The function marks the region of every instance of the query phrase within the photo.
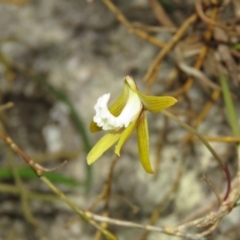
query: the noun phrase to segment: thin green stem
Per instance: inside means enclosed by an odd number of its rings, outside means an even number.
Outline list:
[[[226,76],[223,74],[220,75],[220,79],[223,95],[225,104],[227,112],[227,115],[233,135],[237,137],[240,136],[240,130],[238,122],[238,120],[234,105],[232,99],[231,94],[227,80]]]
[[[226,176],[227,182],[227,189],[224,197],[223,200],[226,200],[231,190],[231,178],[229,169],[227,165],[226,165],[215,151],[204,137],[198,132],[193,128],[187,124],[183,122],[179,119],[169,112],[165,110],[164,109],[161,113],[173,120],[175,121],[184,128],[190,132],[198,137],[207,148],[212,154],[219,164],[224,172]]]
[[[225,166],[224,162],[222,160],[215,151],[204,137],[198,132],[193,128],[187,124],[183,122],[179,119],[169,112],[165,110],[164,110],[160,112],[174,121],[175,121],[184,128],[193,134],[197,136],[208,149],[212,154],[214,157],[218,162],[221,167]]]

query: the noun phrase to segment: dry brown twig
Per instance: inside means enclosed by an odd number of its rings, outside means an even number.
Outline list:
[[[203,63],[208,51],[208,46],[204,45],[202,47],[197,59],[194,65],[194,68],[200,70],[203,64]],[[173,93],[171,94],[174,96],[178,96],[182,94],[187,92],[191,87],[193,83],[193,77],[190,77],[182,87]],[[214,29],[212,25],[209,25],[204,35],[204,39],[207,43],[210,40],[213,34],[213,29]],[[216,7],[212,10],[211,15],[211,19],[215,20],[217,17],[219,9]]]
[[[68,162],[66,161],[63,162],[63,163],[56,167],[49,169],[50,168],[46,168],[35,162],[34,161],[34,160],[28,157],[25,152],[16,145],[10,137],[6,136],[1,133],[0,134],[0,138],[6,143],[10,146],[10,148],[20,155],[25,161],[34,171],[38,176],[40,176],[44,173],[47,172],[51,172],[55,171],[63,166]]]
[[[239,185],[240,183],[240,171],[238,171],[238,176],[233,180],[232,184],[233,188],[227,200],[223,202],[217,211],[213,210],[212,212],[205,216],[197,219],[176,227],[156,227],[149,225],[143,225],[131,222],[118,220],[100,216],[94,214],[90,212],[87,213],[87,215],[97,221],[104,222],[115,225],[120,226],[143,229],[150,231],[163,233],[195,240],[200,239],[205,236],[212,232],[217,226],[222,218],[230,212],[234,206],[235,202],[239,199],[240,193]],[[187,230],[192,227],[196,227],[196,229],[206,228],[208,229],[198,233],[191,233]],[[240,155],[239,158],[240,160]]]
[[[171,41],[161,50],[152,63],[147,72],[143,78],[144,83],[145,82],[148,82],[150,85],[154,83],[156,76],[158,70],[159,70],[161,62],[164,58],[175,46],[180,40],[190,25],[196,21],[197,20],[197,16],[194,14],[187,19],[177,31],[175,35],[173,36]]]
[[[87,213],[82,210],[76,206],[73,202],[66,197],[64,193],[59,190],[53,183],[44,176],[44,173],[54,171],[60,167],[62,167],[65,162],[56,168],[50,169],[43,167],[37,163],[26,154],[20,147],[15,144],[13,140],[9,137],[0,132],[0,139],[2,139],[4,143],[8,145],[14,152],[22,158],[29,167],[33,169],[33,170],[40,179],[42,181],[61,199],[75,212],[84,220],[87,222],[103,234],[107,239],[112,240],[117,240],[118,238],[110,232],[102,227],[100,225],[96,223],[94,219],[88,217]]]
[[[146,32],[155,33],[163,32],[174,33],[176,32],[176,28],[170,27],[163,27],[147,25],[142,23],[137,22],[133,22],[132,25],[133,28],[136,29],[138,28],[141,29]]]
[[[8,103],[0,105],[0,111],[6,110],[13,107],[14,105],[14,103],[12,102],[8,102]]]
[[[207,175],[203,175],[202,179],[207,182],[210,187],[214,193],[218,201],[218,206],[221,206],[222,202],[222,200],[220,194],[210,179]]]
[[[176,27],[175,25],[166,13],[164,9],[161,5],[159,1],[155,0],[148,0],[149,3],[152,8],[154,13],[160,24],[167,27],[174,28],[176,29]]]
[[[51,189],[71,207],[76,212],[85,220],[110,239],[118,239],[106,230],[107,224],[111,224],[119,226],[143,229],[149,231],[153,231],[191,239],[198,239],[211,233],[218,225],[221,219],[229,213],[233,209],[235,202],[240,198],[240,150],[238,147],[238,170],[237,175],[232,182],[232,189],[227,199],[221,203],[217,192],[217,194],[219,201],[219,208],[210,212],[204,216],[180,225],[176,227],[157,227],[149,225],[143,225],[131,222],[114,219],[108,217],[108,212],[102,216],[97,215],[89,211],[84,211],[78,208],[69,201],[66,196],[54,187],[46,178],[42,177],[43,173],[56,170],[60,167],[52,169],[47,169],[36,163],[7,136],[0,134],[0,138],[14,150],[18,155],[22,157],[27,164],[32,168],[42,181],[49,185]],[[150,67],[144,79],[150,85],[154,83],[158,69],[159,70],[161,63],[168,53],[179,43],[189,27],[198,20],[197,14],[194,14],[186,20],[172,38],[169,44],[165,44],[160,42],[156,43],[156,39],[142,31],[137,30],[133,27],[115,5],[114,6],[110,0],[102,0],[116,16],[119,21],[135,34],[142,38],[146,39],[153,44],[163,48],[153,62]],[[199,73],[208,51],[208,46],[204,45],[201,49],[194,67],[190,69],[191,76],[177,94],[182,93],[187,93],[191,87],[193,82],[193,77],[197,77],[193,73],[194,71]],[[208,28],[205,33],[204,40],[209,41],[214,33],[214,26],[219,26],[216,22],[217,16],[219,9],[217,5],[211,10],[211,16],[205,22],[208,24]],[[106,203],[105,208],[108,209],[111,189],[110,185],[114,166],[114,162],[109,174],[109,180],[98,200],[102,199],[106,199]],[[214,102],[208,101],[196,120],[194,124],[197,127],[204,118],[205,118],[213,103]],[[215,88],[212,94],[212,99],[216,101],[218,99],[220,90]],[[197,13],[204,22],[204,20],[199,12],[199,5],[197,11]],[[107,223],[101,226],[96,223],[98,221],[98,222]],[[191,232],[192,227],[195,227],[195,232]],[[207,230],[202,230],[203,228],[207,228]],[[217,0],[214,4],[218,4]],[[188,70],[184,72],[189,72]]]
[[[181,49],[181,42],[175,49],[175,55],[178,66],[181,70],[189,76],[193,77],[198,80],[202,87],[206,90],[209,88],[215,89],[220,91],[221,89],[219,85],[213,82],[208,78],[206,74],[205,74],[201,71],[200,70],[190,66],[187,64],[183,56],[183,52]]]
[[[208,24],[210,24],[214,26],[218,27],[226,31],[227,33],[231,35],[240,36],[240,33],[234,32],[228,27],[221,23],[219,23],[210,18],[205,15],[202,4],[202,0],[196,0],[195,3],[195,5],[196,11],[198,15],[202,20]]]
[[[165,46],[166,45],[165,43],[150,35],[146,32],[140,29],[138,29],[134,28],[130,22],[127,19],[121,12],[112,2],[111,0],[102,0],[103,2],[116,17],[120,23],[121,23],[127,28],[129,32],[136,35],[145,40],[146,40],[154,45],[155,45],[161,48]]]
[[[145,81],[149,80],[150,81],[154,82],[156,77],[156,72],[159,70],[162,59],[158,62],[157,59],[161,54],[160,55],[161,51],[149,68],[147,73],[144,78]],[[197,74],[194,75],[199,75],[198,72],[201,68],[203,64],[208,51],[208,46],[204,45],[201,48],[199,55],[193,68],[195,69],[194,74],[197,70]],[[193,77],[190,77],[182,87],[178,89],[171,93],[171,95],[175,96],[179,96],[182,94],[186,93],[191,87],[193,83]],[[214,22],[217,18],[218,13],[219,9],[218,7],[220,3],[216,0],[214,3],[215,5],[210,14],[210,17]],[[210,40],[213,34],[213,29],[214,29],[213,25],[210,24],[207,29],[204,35],[204,41],[207,42]],[[177,71],[174,71],[171,77],[172,79],[177,77]],[[163,55],[165,55],[169,52],[167,52]],[[152,75],[152,81],[150,78]],[[192,72],[192,69],[189,70]],[[197,20],[196,18],[194,22]],[[186,22],[187,21],[183,22],[186,23]]]
[[[227,215],[234,205],[235,201],[239,198],[239,189],[235,187],[238,185],[234,183],[237,181],[239,184],[239,179],[234,178],[233,183],[233,188],[230,194],[227,199],[223,202],[217,211],[213,211],[209,214],[203,217],[182,225],[178,227],[167,228],[155,230],[161,232],[161,231],[166,233],[175,235],[188,237],[192,239],[199,239],[203,236],[207,235],[215,229],[223,216]],[[159,70],[161,62],[164,58],[175,46],[178,43],[188,27],[196,21],[197,19],[196,15],[192,15],[188,20],[184,22],[182,26],[176,33],[173,37],[169,44],[168,44],[162,49],[149,68],[147,73],[143,80],[151,84],[155,81],[157,71]],[[216,21],[219,9],[219,2],[215,0],[214,4],[216,4],[210,14],[210,18],[205,21],[208,25],[208,28],[205,33],[204,38],[205,41],[209,41],[213,35],[214,26],[220,26]],[[200,53],[194,67],[189,70],[189,67],[187,70],[188,73],[194,77],[199,77],[199,71],[203,64],[208,51],[208,46],[204,45],[201,49]],[[212,100],[207,103],[197,119],[194,125],[198,125],[206,116],[208,112],[213,104]],[[218,99],[220,92],[220,86],[213,84],[215,85],[209,84],[214,90],[212,93],[212,99],[216,101]],[[208,229],[202,232],[194,234],[187,233],[188,228],[194,226],[198,229],[205,227],[208,227]],[[178,94],[188,91],[192,85],[193,81],[193,77],[190,77],[185,85]],[[203,21],[199,6],[199,2],[195,3],[198,4],[196,8],[197,12]],[[121,225],[127,225],[127,223],[120,222],[116,220],[114,224]],[[104,221],[104,219],[97,219],[101,221]],[[132,226],[139,227],[131,223]],[[148,226],[145,226],[145,229],[148,229]],[[109,221],[106,218],[105,221]]]
[[[229,48],[226,44],[219,44],[218,47],[218,52],[222,60],[226,65],[228,70],[228,72],[232,79],[235,86],[239,86],[238,73],[237,69],[237,65],[234,60]],[[215,39],[220,42],[228,42],[228,38],[222,29],[215,29],[214,34]]]
[[[79,209],[61,192],[48,180],[42,175],[45,168],[40,167],[26,154],[8,137],[0,133],[0,138],[13,150],[24,159],[25,162],[33,169],[43,182],[44,182],[59,196],[75,211],[88,222],[101,232],[103,234],[108,236],[108,239],[118,239],[113,236],[106,230],[94,222],[97,221],[115,225],[133,228],[138,228],[172,235],[186,237],[192,239],[198,239],[208,233],[214,229],[211,225],[217,225],[221,218],[228,214],[232,209],[236,201],[240,195],[240,188],[239,190],[240,182],[240,169],[238,172],[238,176],[234,179],[233,183],[233,187],[231,192],[227,200],[223,202],[217,211],[213,211],[206,216],[193,221],[187,223],[177,227],[156,227],[149,225],[143,225],[131,222],[118,220],[103,216],[100,216],[88,211],[83,211]],[[194,226],[198,229],[204,227],[211,226],[208,230],[198,234],[191,233],[187,231],[188,228]],[[240,158],[240,149],[239,151],[239,160]],[[240,165],[240,159],[239,161],[239,167]]]

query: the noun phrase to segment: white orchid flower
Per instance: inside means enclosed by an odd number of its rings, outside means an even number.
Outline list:
[[[102,130],[108,131],[95,145],[88,154],[87,159],[88,164],[92,164],[94,162],[107,150],[115,143],[118,142],[115,148],[115,153],[120,157],[120,151],[123,145],[131,135],[136,128],[137,132],[137,137],[140,160],[145,170],[149,173],[153,173],[149,156],[149,140],[147,119],[145,111],[147,110],[152,113],[156,113],[175,104],[178,101],[174,98],[169,96],[149,96],[139,92],[133,79],[128,75],[124,80],[124,89],[122,95],[108,108],[107,104],[110,98],[110,93],[104,95],[99,98],[94,108],[96,113],[90,125],[91,132],[96,132]]]

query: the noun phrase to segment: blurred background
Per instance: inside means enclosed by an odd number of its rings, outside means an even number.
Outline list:
[[[98,98],[106,93],[111,93],[111,101],[115,100],[122,91],[124,76],[131,75],[135,80],[140,90],[153,95],[170,95],[178,98],[178,104],[172,107],[169,111],[205,135],[224,162],[228,164],[233,179],[237,172],[236,139],[228,142],[219,138],[233,135],[223,97],[220,76],[227,82],[239,117],[240,78],[239,70],[240,48],[239,41],[240,31],[239,27],[240,7],[239,1],[149,0],[115,1],[99,0],[88,1],[82,0],[0,0],[0,106],[13,101],[14,106],[0,110],[0,130],[7,135],[38,163],[47,168],[55,167],[68,160],[66,166],[45,175],[78,206],[100,215],[104,214],[113,218],[144,224],[150,224],[160,226],[174,226],[205,215],[215,208],[217,204],[216,197],[208,183],[202,180],[202,175],[208,175],[221,196],[225,194],[227,181],[221,169],[210,153],[201,142],[176,123],[161,114],[149,114],[150,156],[156,174],[150,175],[145,172],[139,161],[136,134],[128,140],[119,159],[115,157],[113,149],[108,150],[99,160],[90,167],[86,163],[86,156],[90,149],[104,133],[90,133],[89,124],[95,113],[93,108]],[[91,226],[82,220],[41,181],[20,157],[1,142],[0,147],[0,239],[34,240],[77,239],[89,240],[105,239]],[[238,227],[240,219],[239,209],[237,208],[222,220],[219,226],[206,239],[240,239]],[[110,225],[108,227],[119,239],[130,240],[177,239],[177,237]],[[172,40],[181,28],[183,33],[178,35],[176,43],[170,47],[158,62],[156,74],[150,74],[156,57]]]

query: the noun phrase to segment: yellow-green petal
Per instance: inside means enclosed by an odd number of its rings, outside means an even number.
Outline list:
[[[147,113],[143,112],[138,124],[137,129],[137,139],[138,143],[139,155],[141,163],[145,170],[149,173],[154,173],[154,171],[152,169],[149,154],[149,142],[148,127],[146,114]]]
[[[136,91],[144,106],[147,110],[153,113],[156,113],[169,107],[175,104],[177,101],[178,100],[173,97],[169,96],[149,96],[144,94],[139,91]]]
[[[129,124],[129,126],[122,132],[119,140],[117,146],[116,144],[115,152],[119,157],[120,155],[120,151],[123,145],[128,139],[131,135],[136,127],[138,120],[137,118],[136,120]]]
[[[119,139],[121,134],[120,132],[114,133],[110,132],[110,133],[105,134],[94,146],[88,154],[87,157],[87,162],[89,165],[96,161],[103,153],[107,150]]]
[[[128,99],[128,92],[129,94],[128,86],[125,82],[124,84],[124,88],[122,93],[119,97],[109,108],[110,113],[114,116],[117,117],[122,111],[124,107],[125,106]]]
[[[124,88],[122,93],[119,97],[109,108],[110,113],[114,116],[117,117],[121,112],[126,104],[128,97],[128,86],[125,82],[124,84]],[[102,128],[97,126],[97,124],[93,121],[91,121],[90,126],[90,131],[93,132],[101,131],[102,129]]]
[[[124,79],[125,83],[127,83],[128,87],[132,89],[133,90],[137,90],[137,86],[135,82],[132,77],[128,76],[127,75]]]
[[[97,124],[93,121],[91,121],[90,124],[90,130],[92,133],[97,132],[102,130],[102,128],[97,126]]]

